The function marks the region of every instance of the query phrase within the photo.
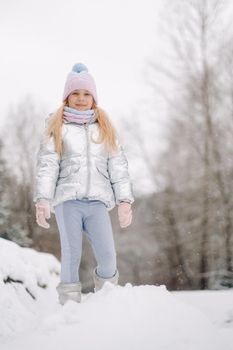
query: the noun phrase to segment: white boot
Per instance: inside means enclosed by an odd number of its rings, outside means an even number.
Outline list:
[[[64,305],[68,300],[72,300],[79,303],[81,302],[81,283],[79,282],[75,283],[59,283],[57,287],[56,288],[57,291],[59,296],[59,301],[61,305]]]
[[[115,285],[119,284],[118,283],[119,275],[118,269],[116,272],[114,276],[109,278],[103,278],[97,275],[96,268],[95,268],[93,272],[93,276],[95,287],[94,289],[95,291],[96,292],[102,288],[105,282],[109,282]]]

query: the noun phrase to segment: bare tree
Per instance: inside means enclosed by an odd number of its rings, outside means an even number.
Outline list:
[[[163,232],[164,238],[159,235],[156,227],[154,228],[157,241],[161,239],[160,246],[166,254],[168,264],[164,264],[171,270],[172,287],[177,288],[181,283],[175,279],[180,278],[186,286],[204,289],[215,285],[218,278],[220,284],[224,274],[232,276],[233,225],[232,220],[232,183],[231,178],[233,173],[232,150],[232,82],[233,66],[231,62],[232,44],[232,36],[229,24],[222,20],[229,9],[229,1],[219,0],[212,1],[206,0],[178,0],[168,4],[162,20],[167,24],[163,39],[168,42],[164,52],[156,51],[156,55],[149,59],[147,73],[149,82],[154,91],[155,101],[160,94],[166,105],[168,119],[166,137],[167,149],[161,154],[159,162],[155,161],[154,150],[148,151],[143,141],[140,125],[133,125],[127,128],[134,131],[134,137],[155,187],[160,194],[154,196],[154,205],[158,210],[161,220],[160,228]],[[229,63],[224,65],[224,60]]]
[[[186,19],[177,33],[173,31],[171,38],[176,56],[180,63],[182,73],[179,77],[173,73],[169,75],[169,70],[163,72],[172,79],[178,91],[186,92],[166,100],[175,124],[179,125],[186,125],[191,132],[190,142],[185,143],[184,138],[180,132],[180,144],[188,150],[191,158],[193,154],[190,148],[190,143],[196,152],[197,162],[202,174],[196,185],[196,190],[200,190],[200,195],[202,199],[202,217],[200,229],[200,259],[199,264],[200,288],[204,289],[209,286],[209,277],[216,266],[210,266],[211,247],[210,243],[213,232],[213,221],[217,226],[216,213],[218,206],[222,206],[222,218],[224,224],[221,229],[221,240],[225,235],[225,248],[222,252],[222,260],[225,256],[225,271],[232,271],[232,248],[230,243],[232,234],[231,207],[231,197],[228,184],[224,180],[224,168],[218,136],[219,132],[219,125],[218,114],[223,108],[219,99],[220,94],[217,83],[222,71],[216,63],[218,62],[219,47],[222,43],[216,41],[216,30],[214,26],[226,2],[222,1],[190,1],[184,2],[178,1],[179,5],[183,3],[183,13],[186,6]],[[190,166],[194,173],[195,167],[183,157],[183,167]],[[216,191],[218,195],[216,199],[216,205],[213,211],[213,195]],[[182,159],[183,151],[175,155],[175,161]],[[187,189],[187,182],[181,174],[183,181],[183,187]],[[174,125],[173,130],[170,134],[170,138],[174,138]],[[197,179],[192,174],[189,182]],[[177,166],[174,162],[170,164],[170,168]],[[171,112],[174,107],[176,112]],[[174,148],[169,150],[173,152]]]
[[[2,132],[2,135],[4,147],[4,157],[6,161],[8,170],[14,178],[14,185],[10,188],[8,188],[11,200],[11,208],[14,213],[11,217],[13,222],[17,217],[20,222],[28,237],[33,239],[35,228],[35,213],[33,203],[33,190],[35,174],[35,162],[36,154],[38,150],[40,137],[44,123],[43,110],[39,111],[36,110],[36,105],[31,97],[28,97],[17,106],[12,107],[9,111],[6,124]]]

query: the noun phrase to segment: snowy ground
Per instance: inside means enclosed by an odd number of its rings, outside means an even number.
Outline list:
[[[82,304],[78,304],[70,301],[64,306],[59,305],[55,288],[59,280],[60,263],[51,255],[37,252],[30,249],[20,248],[16,244],[0,239],[0,350],[14,350],[18,349],[31,350],[47,349],[52,350],[68,349],[97,350],[161,350],[221,350],[233,350],[233,290],[223,291],[188,292],[168,292],[164,286],[133,286],[129,284],[115,287],[106,283],[104,288],[96,294],[90,293],[83,296]]]

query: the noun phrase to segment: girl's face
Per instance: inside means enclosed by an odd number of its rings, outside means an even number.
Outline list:
[[[84,111],[92,108],[94,100],[91,94],[86,90],[85,90],[79,89],[81,90],[76,90],[71,93],[68,97],[68,106],[77,110]]]

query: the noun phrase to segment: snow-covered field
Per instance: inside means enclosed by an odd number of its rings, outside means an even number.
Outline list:
[[[168,292],[165,286],[134,286],[130,284],[115,287],[110,284],[106,283],[104,288],[96,294],[90,293],[83,296],[82,304],[78,304],[70,301],[64,306],[59,305],[55,288],[59,281],[60,264],[51,254],[39,253],[27,248],[22,248],[11,242],[0,238],[0,350],[14,350],[18,349],[31,350],[61,350],[67,349],[98,350],[207,350],[228,350],[233,349],[233,290],[223,291],[183,292]]]

